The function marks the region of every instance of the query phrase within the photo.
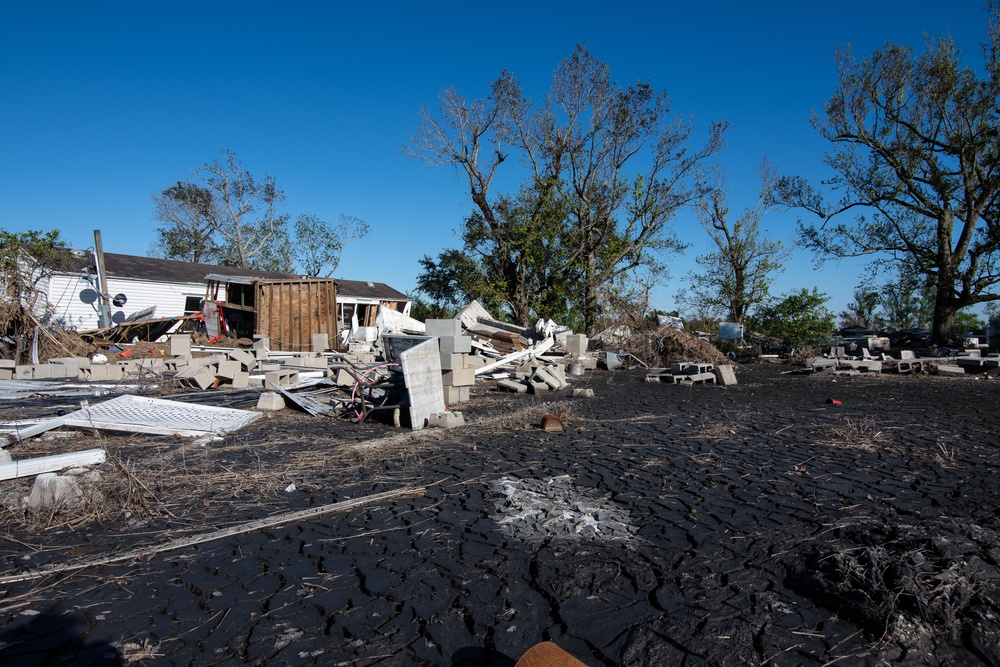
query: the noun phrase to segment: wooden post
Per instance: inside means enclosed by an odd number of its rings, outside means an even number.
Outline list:
[[[101,230],[94,230],[95,246],[95,255],[97,267],[99,288],[100,292],[98,304],[99,327],[104,328],[111,327],[112,323],[111,318],[110,309],[108,305],[109,299],[106,273],[101,234]]]

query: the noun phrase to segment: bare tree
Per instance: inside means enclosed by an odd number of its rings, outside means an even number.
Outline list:
[[[213,196],[212,190],[190,183],[180,181],[154,196],[154,218],[167,225],[157,229],[157,239],[152,246],[150,255],[154,256],[191,262],[212,263],[218,260],[219,249],[215,241],[215,231],[220,224],[222,213],[219,203]]]
[[[232,151],[223,150],[223,161],[216,159],[195,169],[195,176],[204,184],[203,188],[211,193],[217,215],[212,224],[213,230],[222,238],[221,249],[223,263],[244,268],[259,268],[273,270],[291,270],[291,258],[283,246],[288,243],[287,226],[288,216],[277,213],[277,207],[286,197],[272,176],[267,175],[261,180],[256,179],[241,163]]]

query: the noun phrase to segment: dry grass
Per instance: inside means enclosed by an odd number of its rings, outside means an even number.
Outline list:
[[[872,417],[864,417],[860,419],[847,418],[840,424],[824,424],[818,427],[819,439],[816,443],[829,447],[858,450],[868,452],[886,449],[886,440],[883,435],[883,431]]]

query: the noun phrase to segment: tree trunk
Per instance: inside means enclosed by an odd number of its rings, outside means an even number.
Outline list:
[[[939,288],[935,300],[931,339],[934,344],[945,346],[961,345],[963,332],[955,330],[955,317],[959,308],[955,300],[945,294],[945,290]]]

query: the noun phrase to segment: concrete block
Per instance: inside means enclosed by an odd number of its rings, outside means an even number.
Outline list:
[[[429,319],[425,321],[425,335],[439,337],[450,336],[457,337],[462,335],[462,327],[461,320],[455,319]]]
[[[313,352],[322,353],[330,349],[329,337],[329,333],[315,333],[311,335],[311,348]]]
[[[265,382],[270,383],[279,387],[294,387],[298,385],[299,381],[299,375],[298,371],[283,369],[284,370],[270,371],[265,373]]]
[[[258,400],[257,409],[267,411],[273,411],[280,410],[285,408],[285,400],[279,393],[271,391],[262,392]]]
[[[598,366],[596,357],[584,357],[580,359],[580,361],[586,370],[596,370]]]
[[[549,386],[550,389],[555,390],[560,390],[565,388],[566,384],[560,381],[551,374],[547,369],[539,367],[540,368],[536,368],[531,380],[537,382],[542,382]]]
[[[0,369],[5,369],[13,371],[17,365],[15,361],[11,359],[0,359]]]
[[[85,357],[60,357],[58,358],[51,358],[47,361],[50,364],[69,365],[79,367],[92,365],[90,359]]]
[[[916,359],[915,352],[911,350],[900,350],[900,359],[905,360],[911,360]]]
[[[442,386],[445,404],[449,406],[455,404],[463,402],[462,393],[462,389],[469,389],[466,387]]]
[[[14,372],[12,368],[0,368],[0,380],[10,380],[14,379]]]
[[[713,369],[716,379],[716,383],[725,386],[737,385],[737,380],[734,367],[731,365],[722,365],[716,367]]]
[[[178,373],[175,378],[182,380],[182,382],[191,386],[196,386],[203,390],[206,390],[215,384],[217,379],[210,366],[199,366],[197,367],[190,367],[190,371],[186,370]]]
[[[237,373],[242,372],[242,366],[239,361],[231,360],[223,360],[217,364],[216,375],[225,380],[231,381]]]
[[[532,394],[548,394],[551,390],[548,384],[542,382],[529,380],[528,385],[528,392]]]
[[[567,354],[570,356],[574,356],[581,357],[585,355],[589,344],[589,340],[585,334],[571,334],[566,336],[566,341],[565,345]]]
[[[463,369],[444,371],[442,374],[442,385],[459,387],[460,386],[471,386],[475,384],[475,369],[468,368]]]
[[[168,337],[168,355],[179,357],[187,357],[191,356],[191,352],[192,338],[191,334],[173,334]]]
[[[447,428],[454,428],[466,425],[462,412],[449,412],[448,411],[430,414],[428,420],[428,426],[432,427]]]
[[[573,398],[594,398],[594,390],[591,388],[575,388],[572,394]]]
[[[279,371],[283,368],[282,364],[274,363],[266,363],[262,364],[257,364],[260,371],[265,373]]]
[[[245,388],[249,386],[249,372],[240,370],[234,373],[232,378],[230,378],[230,384],[235,388]]]
[[[429,339],[404,351],[399,355],[404,381],[408,394],[409,404],[408,409],[411,428],[417,430],[424,428],[428,422],[430,415],[444,410],[444,401],[439,347],[435,339]],[[465,371],[448,371],[448,373],[460,373]]]
[[[234,349],[228,353],[228,358],[238,362],[242,365],[244,370],[253,371],[257,364],[257,359],[255,355],[247,351],[240,349]]]
[[[521,394],[527,393],[528,389],[528,385],[524,382],[520,382],[513,380],[505,379],[499,381],[497,386],[498,390],[511,392]]]
[[[346,369],[338,369],[336,375],[335,381],[337,385],[344,387],[352,387],[357,381]]]
[[[956,365],[944,364],[938,364],[936,367],[934,372],[939,375],[948,376],[964,376],[966,373],[962,367]]]
[[[440,352],[442,370],[460,370],[466,368],[465,361],[468,355],[464,354]]]
[[[438,338],[439,342],[440,350],[443,354],[468,354],[472,352],[471,338],[462,334],[457,336],[442,336]]]
[[[479,369],[491,362],[485,357],[476,355],[466,355],[465,362],[467,368]]]
[[[269,337],[265,336],[255,336],[254,341],[252,345],[252,349],[257,350],[263,350],[265,351],[270,349],[270,342]]]
[[[42,473],[37,476],[28,499],[28,506],[31,510],[38,511],[67,508],[79,505],[83,498],[83,494],[78,478],[71,476],[64,476],[53,473]]]

